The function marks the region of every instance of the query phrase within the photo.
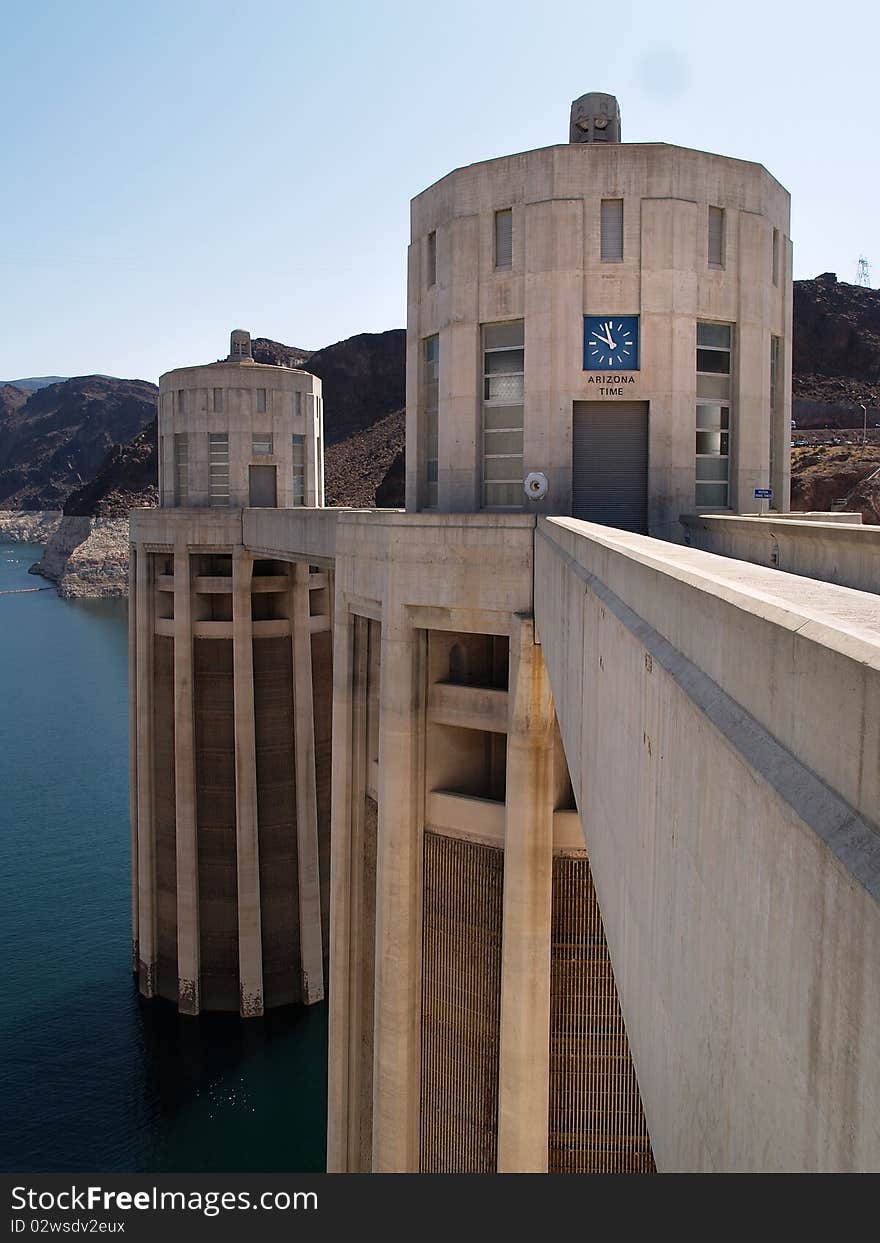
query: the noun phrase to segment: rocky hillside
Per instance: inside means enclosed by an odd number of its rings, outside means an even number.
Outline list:
[[[284,345],[267,338],[254,338],[252,342],[252,354],[255,361],[259,363],[297,368],[302,367],[315,351],[304,350],[297,347]]]
[[[46,386],[19,399],[20,390],[4,386],[0,414],[0,509],[59,509],[72,490],[93,479],[114,446],[128,442],[155,418],[157,388],[148,382],[87,375]]]
[[[360,334],[317,351],[308,356],[307,369],[322,380],[324,399],[324,432],[326,445],[336,444],[370,428],[387,414],[405,408],[405,329],[396,329],[377,334]]]
[[[405,451],[405,411],[401,409],[382,418],[370,427],[328,447],[325,452],[325,500],[327,504],[369,508],[379,505],[391,508],[404,507],[404,476],[401,468]]]
[[[0,389],[0,420],[12,414],[27,402],[28,396],[26,391],[12,384],[1,384]]]
[[[791,509],[798,511],[817,511],[844,510],[861,514],[863,523],[880,524],[880,430],[868,430],[867,443],[863,443],[861,431],[814,431],[798,432],[792,450]]]
[[[793,415],[798,426],[853,426],[855,421],[861,424],[860,402],[880,409],[880,291],[839,282],[834,273],[826,273],[814,279],[794,282],[793,309],[794,332],[793,347]]]
[[[155,418],[134,439],[125,444],[113,446],[93,479],[70,493],[64,504],[63,512],[67,516],[90,516],[102,518],[126,517],[130,508],[158,504],[158,486],[157,426]]]

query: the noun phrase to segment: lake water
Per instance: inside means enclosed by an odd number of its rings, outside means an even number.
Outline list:
[[[65,601],[47,591],[0,595],[0,945],[3,957],[0,1000],[0,1169],[8,1171],[316,1171],[324,1169],[326,1125],[326,1006],[285,1008],[261,1020],[239,1021],[234,1015],[181,1019],[171,1004],[140,1000],[130,970],[130,831],[128,817],[127,605],[125,601]],[[42,553],[38,546],[0,543],[0,592],[45,585],[26,570]]]

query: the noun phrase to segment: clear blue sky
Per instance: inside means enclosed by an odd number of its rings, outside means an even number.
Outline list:
[[[450,0],[444,4],[262,1],[254,6],[223,0],[0,0],[3,51],[0,102],[4,124],[0,205],[0,378],[97,372],[155,380],[163,369],[219,358],[233,326],[311,349],[360,332],[404,325],[408,200],[454,166],[566,140],[569,102],[587,90],[609,90],[621,101],[624,141],[666,141],[762,162],[792,193],[796,277],[832,270],[852,282],[860,252],[873,261],[872,284],[880,283],[880,180],[877,69],[880,35],[878,5],[732,2]]]

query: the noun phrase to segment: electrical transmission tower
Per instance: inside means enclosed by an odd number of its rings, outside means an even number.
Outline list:
[[[869,264],[866,257],[860,256],[857,266],[856,285],[869,288],[871,287]]]

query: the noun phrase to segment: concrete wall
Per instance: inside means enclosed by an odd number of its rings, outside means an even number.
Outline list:
[[[876,1170],[880,1165],[880,906],[880,764],[880,610],[873,596],[567,519],[540,520],[535,557],[535,611],[655,1155],[659,1170]]]
[[[545,1172],[553,1169],[650,1169],[650,1149],[598,921],[570,921],[554,899],[554,859],[584,852],[541,650],[534,642],[532,582],[534,519],[524,515],[419,514],[367,511],[342,513],[336,526],[334,659],[330,1034],[328,1164],[333,1171]],[[590,962],[570,989],[559,984],[581,932]]]
[[[661,144],[577,144],[545,148],[457,169],[413,200],[408,286],[407,509],[425,507],[424,448],[418,403],[422,341],[437,332],[440,344],[439,449],[439,510],[472,512],[481,508],[481,324],[518,319],[525,321],[524,473],[539,469],[549,476],[550,490],[538,513],[571,513],[572,404],[576,400],[649,401],[649,526],[653,535],[680,536],[677,515],[694,507],[697,320],[736,324],[732,396],[733,438],[730,506],[735,510],[751,502],[754,488],[769,486],[771,434],[775,437],[773,490],[780,509],[789,506],[791,279],[788,193],[759,165]],[[613,396],[606,396],[607,376],[583,371],[583,314],[641,314],[641,367]],[[600,200],[620,197],[624,202],[624,261],[600,260]],[[510,208],[513,214],[513,263],[509,269],[494,268],[494,212]],[[724,207],[726,224],[725,264],[721,269],[708,266],[708,206]],[[770,428],[770,335],[781,339],[778,418]],[[426,246],[429,233],[436,233],[436,282],[426,284]],[[774,228],[780,238],[779,280],[773,284],[771,264]]]
[[[696,548],[863,591],[880,593],[880,527],[861,526],[860,515],[826,515],[839,521],[823,521],[824,515],[817,515],[812,520],[800,520],[800,515],[785,515],[784,521],[774,517],[735,517],[720,515],[683,515],[681,520],[685,530],[685,543]]]

